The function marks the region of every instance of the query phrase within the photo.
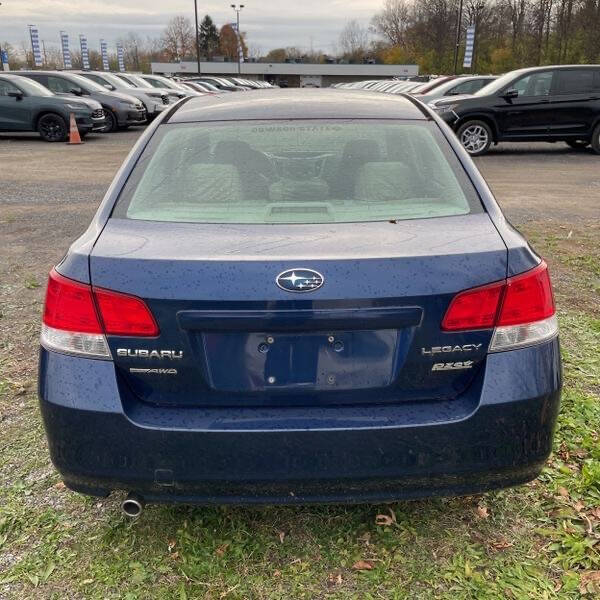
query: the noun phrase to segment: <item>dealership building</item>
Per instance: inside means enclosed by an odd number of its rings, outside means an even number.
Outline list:
[[[249,79],[265,80],[278,85],[287,85],[291,87],[303,87],[307,86],[328,87],[333,84],[372,79],[388,79],[396,77],[410,77],[418,75],[418,65],[349,64],[335,64],[281,63],[245,62],[240,65],[241,77]],[[183,62],[165,63],[155,62],[151,63],[152,72],[156,74],[173,75],[198,75],[197,62]],[[238,76],[238,64],[234,62],[212,62],[201,62],[200,70],[202,75],[225,76]]]

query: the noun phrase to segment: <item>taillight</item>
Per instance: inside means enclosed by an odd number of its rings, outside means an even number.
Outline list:
[[[53,269],[49,276],[46,294],[43,317],[43,323],[49,327],[64,330],[86,333],[103,333],[90,286],[75,281],[62,276]]]
[[[559,330],[555,314],[555,307],[547,265],[543,261],[536,268],[503,281],[463,291],[456,295],[451,302],[442,322],[442,331],[461,331],[495,327],[489,351],[505,350],[542,342],[555,336]]]
[[[150,311],[142,299],[132,296],[95,287],[93,291],[99,309],[106,334],[113,335],[144,337],[154,337],[158,335],[159,329]]]
[[[499,303],[504,290],[504,281],[463,291],[458,294],[453,298],[442,322],[442,330],[449,331],[484,329],[494,327],[497,316]]]
[[[48,349],[91,357],[108,359],[111,357],[106,338],[106,334],[142,337],[158,335],[159,330],[153,317],[145,303],[139,298],[103,289],[95,289],[90,286],[62,276],[53,269],[49,276],[44,308],[41,341],[42,345]]]
[[[546,263],[542,262],[538,267],[519,275],[509,278],[506,283],[505,291],[499,316],[496,325],[504,326],[528,323],[548,318],[555,314],[555,307],[549,274]]]

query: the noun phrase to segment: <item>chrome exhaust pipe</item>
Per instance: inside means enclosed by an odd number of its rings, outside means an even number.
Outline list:
[[[145,505],[145,501],[143,497],[137,494],[133,493],[129,493],[125,500],[124,499],[121,505],[121,509],[124,515],[130,518],[136,518],[140,516],[144,509]]]

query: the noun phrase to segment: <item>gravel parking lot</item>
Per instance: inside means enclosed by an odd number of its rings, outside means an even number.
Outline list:
[[[156,597],[263,598],[316,597],[583,598],[600,578],[600,454],[598,450],[600,431],[600,301],[600,157],[562,144],[505,144],[476,161],[509,219],[547,259],[555,282],[565,356],[566,388],[555,453],[543,477],[524,487],[474,498],[405,503],[389,507],[347,507],[238,509],[151,508],[137,524],[122,521],[116,500],[91,501],[64,490],[49,462],[36,402],[36,361],[40,314],[47,272],[88,224],[114,174],[142,130],[134,129],[109,135],[90,135],[83,146],[44,143],[35,137],[0,135],[0,598],[143,598],[152,584]],[[387,526],[375,525],[377,512],[388,516]],[[355,567],[359,558],[369,562],[370,568]]]

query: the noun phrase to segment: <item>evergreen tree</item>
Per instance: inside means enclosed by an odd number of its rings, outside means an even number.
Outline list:
[[[219,47],[219,33],[212,19],[209,15],[206,15],[199,26],[199,40],[201,52],[210,60]]]

